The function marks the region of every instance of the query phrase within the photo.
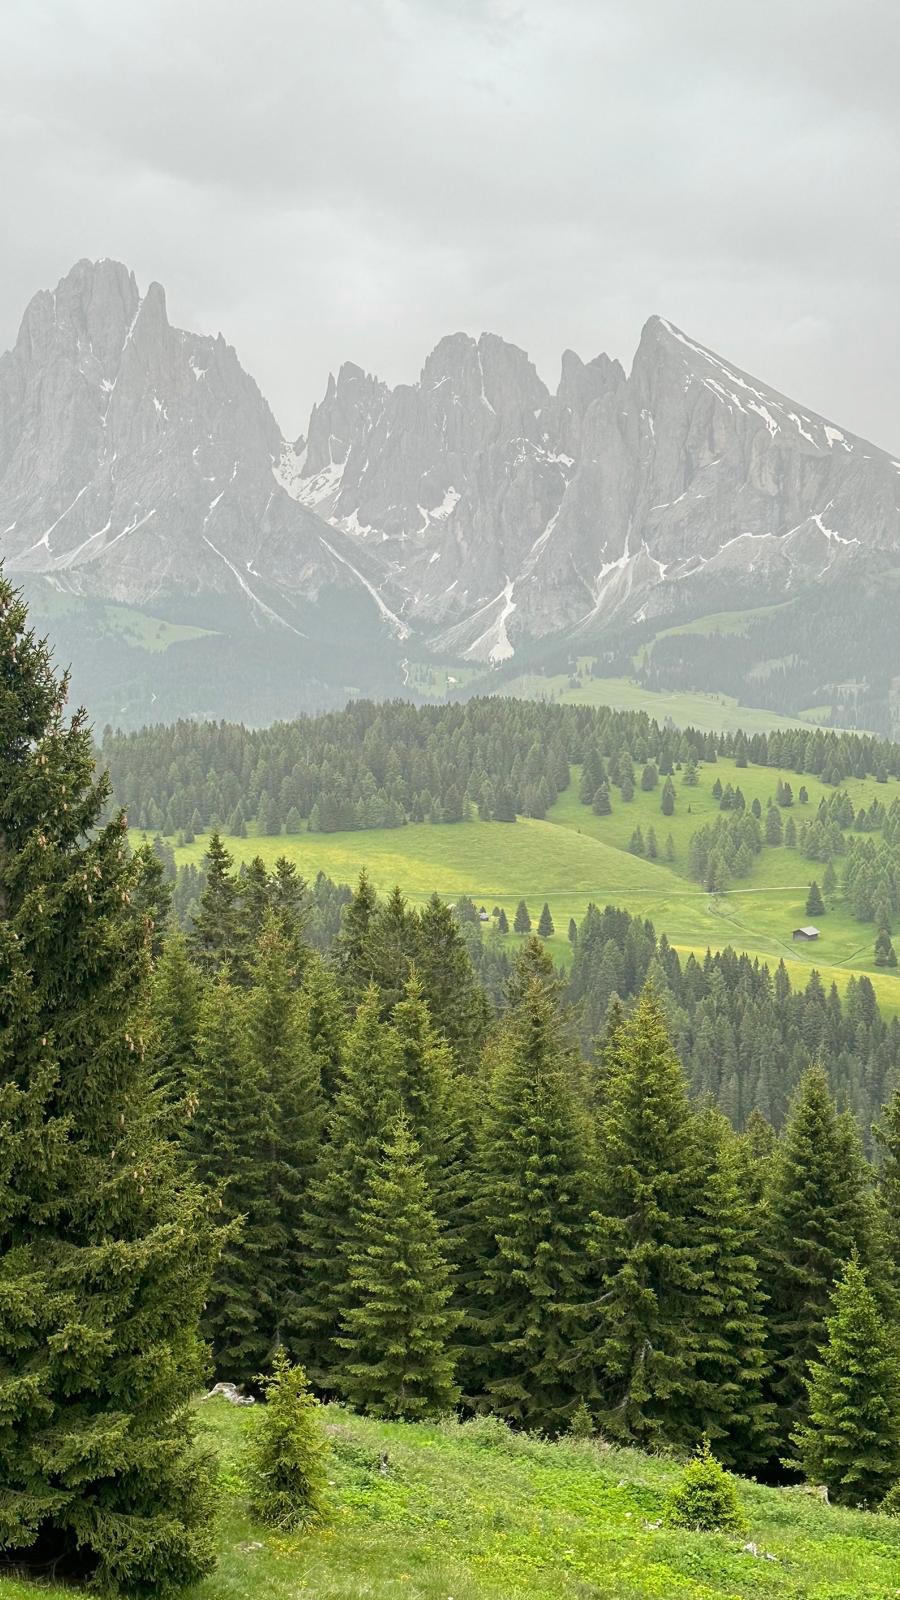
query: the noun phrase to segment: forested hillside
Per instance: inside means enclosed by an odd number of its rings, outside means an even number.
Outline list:
[[[341,712],[255,730],[234,724],[181,722],[130,733],[105,732],[101,757],[109,767],[117,800],[128,809],[132,825],[170,835],[202,831],[217,823],[235,834],[253,818],[263,833],[400,827],[407,821],[459,822],[470,807],[484,817],[512,822],[516,813],[541,818],[569,780],[569,764],[594,759],[617,778],[651,761],[663,777],[679,766],[733,756],[740,765],[781,767],[837,785],[850,776],[900,776],[900,746],[868,736],[812,728],[746,736],[661,727],[643,714],[488,698],[455,705],[416,707],[406,702],[354,702]]]
[[[826,988],[814,968],[802,988],[795,985],[783,960],[773,968],[732,949],[683,957],[651,922],[621,907],[592,905],[568,933],[572,960],[556,974],[582,1049],[588,1054],[605,1029],[610,1004],[634,999],[650,979],[664,1002],[668,1024],[695,1100],[708,1096],[742,1129],[755,1109],[780,1129],[796,1085],[811,1058],[823,1064],[839,1103],[854,1112],[865,1146],[871,1149],[871,1124],[900,1074],[900,1018],[883,1018],[871,980],[864,974],[852,975],[842,996],[833,982]],[[487,929],[469,897],[459,898],[451,914],[438,896],[421,909],[405,901],[399,892],[391,898],[397,928],[392,958],[401,977],[432,963],[427,948],[438,918],[457,950],[460,943],[485,996],[483,1004],[489,1015],[502,1013],[517,953],[492,920]],[[320,875],[306,884],[284,859],[274,870],[271,882],[289,877],[301,908],[305,940],[322,955],[340,947],[341,912],[352,901],[351,890]],[[207,883],[208,866],[175,869],[173,852],[158,838],[151,847],[162,869],[174,920],[187,933],[193,927]],[[257,917],[266,871],[259,858],[235,875],[237,905],[247,897]],[[222,845],[215,846],[214,861],[230,860]]]

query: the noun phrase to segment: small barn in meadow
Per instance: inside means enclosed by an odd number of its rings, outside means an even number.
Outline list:
[[[814,926],[810,925],[795,929],[792,936],[794,941],[803,941],[807,942],[816,940],[820,937],[819,930]]]

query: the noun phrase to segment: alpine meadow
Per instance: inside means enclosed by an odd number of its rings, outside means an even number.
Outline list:
[[[0,17],[0,152],[9,221],[0,277],[0,1600],[900,1600],[900,420],[897,329],[900,9],[761,0],[752,8],[619,0],[259,0],[255,6],[11,0]]]

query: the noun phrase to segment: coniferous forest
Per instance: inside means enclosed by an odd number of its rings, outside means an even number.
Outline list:
[[[285,1505],[277,1467],[313,1426],[308,1391],[362,1413],[412,1422],[458,1412],[551,1438],[572,1435],[685,1456],[699,1447],[736,1474],[825,1484],[833,1500],[874,1510],[890,1504],[900,1472],[900,1089],[900,1029],[880,1016],[869,980],[856,979],[843,1000],[814,978],[797,993],[786,976],[730,952],[682,960],[650,923],[592,906],[575,934],[571,975],[557,972],[539,935],[523,932],[514,955],[482,936],[467,905],[375,894],[364,871],[352,893],[303,881],[289,860],[238,869],[217,832],[180,925],[165,864],[150,845],[131,852],[82,715],[66,713],[65,689],[13,590],[0,583],[0,1546],[11,1564],[129,1594],[166,1594],[203,1577],[213,1567],[214,1479],[187,1404],[212,1376],[266,1399],[272,1429],[256,1442],[257,1503]],[[196,730],[235,757],[203,802],[222,809],[252,783],[305,815],[341,790],[340,765],[369,737],[364,771],[384,779],[364,801],[426,810],[454,770],[461,802],[476,766],[499,804],[488,706],[455,709],[401,795],[415,753],[402,731],[429,725],[430,713],[351,707],[343,756],[333,747],[334,776],[288,794],[273,749],[296,753],[297,731]],[[509,804],[566,778],[580,721],[524,705],[510,710]],[[842,776],[896,762],[894,747],[811,734],[802,753]],[[180,727],[153,805],[174,811],[198,799],[204,765]],[[627,727],[630,746],[665,771],[677,734]],[[139,736],[119,751],[118,790],[141,781]],[[316,1482],[312,1443],[290,1481]],[[365,799],[348,763],[343,791],[358,806]]]

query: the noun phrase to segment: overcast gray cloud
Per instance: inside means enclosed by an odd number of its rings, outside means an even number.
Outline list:
[[[0,179],[8,228],[0,266],[0,346],[10,344],[29,295],[55,282],[79,256],[114,256],[167,287],[172,320],[229,338],[289,432],[299,432],[332,367],[348,357],[394,382],[415,377],[428,350],[446,331],[491,329],[526,347],[551,385],[566,345],[589,357],[603,348],[629,362],[645,317],[657,310],[789,394],[886,446],[900,449],[900,207],[900,9],[893,0],[759,0],[747,7],[707,0],[164,0],[6,0],[0,13]]]

